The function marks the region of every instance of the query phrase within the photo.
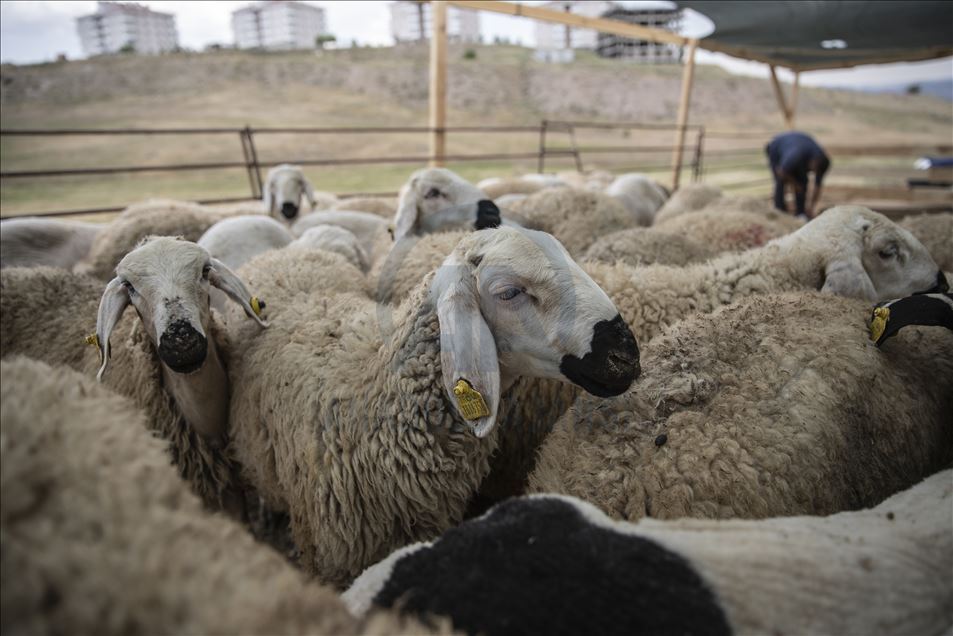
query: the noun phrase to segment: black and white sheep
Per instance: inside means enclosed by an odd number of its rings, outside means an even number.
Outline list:
[[[432,543],[410,545],[365,571],[342,597],[358,617],[372,607],[392,608],[424,620],[434,616],[450,617],[454,628],[472,634],[709,634],[938,634],[949,628],[953,609],[953,516],[953,473],[947,469],[869,509],[820,517],[783,517],[757,521],[645,520],[635,524],[611,520],[589,503],[570,497],[540,495],[506,501],[482,517],[454,528]]]

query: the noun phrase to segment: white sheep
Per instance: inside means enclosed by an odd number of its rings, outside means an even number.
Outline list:
[[[368,258],[356,236],[350,231],[338,226],[324,224],[308,228],[296,239],[290,243],[288,247],[301,247],[324,250],[340,254],[350,263],[364,272],[368,272],[369,264]]]
[[[104,226],[102,224],[34,217],[3,220],[0,224],[0,268],[46,266],[57,267],[71,270],[78,262],[87,256],[94,240]]]
[[[638,373],[638,347],[612,303],[551,236],[510,227],[467,233],[436,274],[425,279],[396,310],[353,294],[297,299],[264,333],[232,350],[230,375],[234,388],[230,418],[233,446],[246,476],[272,507],[290,509],[293,533],[305,567],[324,580],[343,585],[365,567],[404,543],[432,536],[460,521],[468,502],[488,472],[488,460],[495,447],[498,415],[505,410],[509,386],[521,376],[547,377],[578,384],[594,394],[608,396],[624,391]]]
[[[680,266],[704,261],[717,254],[713,248],[706,244],[681,235],[654,228],[637,227],[621,230],[604,235],[595,241],[586,252],[584,260],[612,264],[616,262],[622,262],[632,267],[655,264]]]
[[[760,213],[707,207],[700,211],[681,215],[652,226],[658,230],[676,234],[690,240],[705,244],[717,252],[740,251],[762,246],[772,240],[786,235],[799,229],[804,225],[802,221],[791,215],[772,211]]]
[[[530,483],[530,491],[568,494],[590,501],[611,516],[635,521],[643,517],[758,518],[783,515],[826,514],[869,506],[949,465],[953,457],[950,422],[953,405],[953,333],[941,327],[908,327],[878,348],[868,331],[869,302],[808,292],[754,296],[707,315],[696,315],[675,325],[643,347],[644,374],[630,392],[606,404],[580,397],[544,441]]]
[[[304,175],[301,167],[288,164],[280,164],[269,170],[262,188],[262,197],[265,213],[285,223],[290,223],[299,217],[302,197],[306,198],[313,210],[317,202],[312,184]]]
[[[953,473],[947,469],[869,509],[826,516],[714,521],[688,519],[631,523],[613,521],[591,504],[571,497],[541,495],[506,501],[484,516],[452,529],[434,542],[406,547],[364,572],[342,598],[358,617],[374,605],[398,609],[406,615],[449,617],[455,630],[484,634],[527,633],[565,634],[592,633],[819,634],[940,634],[949,628],[953,607],[953,515]]]
[[[925,245],[941,269],[946,272],[953,272],[953,213],[927,213],[907,216],[899,221],[899,225],[909,231]]]
[[[128,400],[111,392],[86,375],[20,357],[0,362],[2,418],[0,422],[0,497],[0,552],[2,556],[0,587],[4,633],[172,634],[427,633],[425,626],[381,612],[362,622],[352,618],[334,591],[309,581],[277,552],[255,541],[239,524],[205,510],[169,464],[167,444],[149,433],[147,417]]]
[[[636,173],[628,173],[616,177],[605,190],[606,194],[620,201],[630,213],[635,224],[642,226],[652,225],[655,214],[662,206],[668,197],[667,191],[655,181],[644,174]]]
[[[229,392],[223,339],[209,313],[209,290],[212,285],[230,295],[257,324],[262,324],[250,303],[255,302],[240,279],[196,244],[166,237],[148,240],[124,257],[104,292],[101,283],[87,277],[49,268],[2,270],[2,356],[20,353],[55,364],[65,364],[98,377],[117,392],[130,397],[149,414],[150,427],[169,442],[173,460],[182,475],[211,507],[222,506],[239,515],[242,507],[235,468],[226,448]],[[119,321],[130,303],[135,307],[139,320]],[[99,349],[98,357],[83,342],[95,327],[95,335],[87,339]]]
[[[682,214],[702,209],[723,197],[723,192],[718,186],[702,183],[693,183],[681,187],[675,190],[655,215],[654,222],[658,224]]]
[[[129,206],[97,234],[86,257],[74,267],[74,271],[106,280],[110,278],[118,262],[143,239],[148,236],[179,236],[190,241],[197,241],[206,230],[231,213],[213,210],[191,202],[162,199],[150,199]]]
[[[393,246],[392,226],[387,220],[375,214],[357,211],[334,211],[313,213],[301,218],[292,226],[291,231],[295,237],[301,237],[308,229],[322,225],[330,225],[340,227],[352,233],[356,238],[361,249],[368,258],[369,262],[373,262]]]
[[[583,267],[610,296],[640,341],[651,339],[665,327],[692,314],[711,312],[716,308],[753,294],[816,289],[839,295],[863,298],[872,303],[941,288],[947,283],[927,251],[911,234],[883,216],[860,206],[840,206],[828,210],[795,232],[775,240],[760,248],[720,256],[703,263],[681,267],[658,265],[635,268],[623,264],[585,263]]]
[[[416,171],[401,188],[397,212],[394,218],[394,240],[399,241],[407,236],[462,229],[480,229],[499,226],[501,221],[499,208],[479,189],[449,170],[441,168],[429,168]]]
[[[498,200],[505,196],[512,195],[527,195],[532,194],[546,187],[552,187],[553,184],[548,184],[539,180],[529,179],[521,177],[491,177],[480,181],[475,185],[478,189],[485,193],[487,197],[499,203]]]
[[[618,200],[599,192],[568,188],[546,188],[521,200],[508,204],[507,212],[511,211],[519,216],[525,226],[553,234],[572,255],[581,257],[598,238],[606,234],[633,226],[634,222],[629,211]]]
[[[397,209],[397,203],[396,199],[383,197],[355,197],[337,201],[330,209],[341,211],[359,211],[374,214],[391,221],[395,214]]]

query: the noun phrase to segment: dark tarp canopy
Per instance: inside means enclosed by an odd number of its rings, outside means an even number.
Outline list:
[[[953,0],[918,0],[770,1],[677,0],[678,7],[695,10],[711,19],[715,26],[714,32],[699,41],[702,48],[802,71],[829,68],[841,68],[868,64],[931,59],[953,55]]]

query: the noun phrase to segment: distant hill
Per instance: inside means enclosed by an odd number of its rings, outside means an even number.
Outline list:
[[[873,93],[908,94],[913,90],[918,90],[919,94],[935,97],[947,101],[953,101],[953,78],[948,79],[920,82],[914,82],[884,86],[873,86],[860,88],[861,91]]]

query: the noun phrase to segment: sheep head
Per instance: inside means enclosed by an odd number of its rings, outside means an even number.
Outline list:
[[[640,372],[638,343],[607,294],[574,262],[560,242],[547,233],[514,228],[500,228],[472,233],[464,237],[438,270],[431,287],[431,300],[435,305],[439,321],[443,385],[450,399],[480,438],[488,434],[495,424],[501,391],[518,376],[553,378],[577,384],[594,395],[609,397],[625,392]],[[474,392],[484,401],[485,408],[480,410]]]
[[[822,291],[879,302],[916,293],[946,291],[948,285],[943,274],[927,250],[911,233],[882,215],[862,206],[843,205],[828,209],[796,232],[773,242],[781,246],[808,245],[821,256],[823,269]]]
[[[464,229],[480,229],[496,227],[501,224],[500,212],[497,206],[479,189],[449,170],[438,168],[416,171],[401,189],[395,221],[394,239],[399,240],[410,235]]]
[[[174,373],[191,373],[202,367],[207,355],[210,320],[209,285],[214,285],[243,307],[247,315],[265,327],[255,308],[261,302],[251,296],[240,279],[220,261],[211,257],[205,249],[191,242],[172,237],[148,237],[117,264],[116,277],[109,282],[102,296],[97,317],[96,337],[91,341],[99,346],[102,364],[96,378],[101,380],[109,361],[110,335],[128,304],[133,305],[162,362]]]
[[[263,194],[266,213],[284,222],[291,222],[298,216],[302,195],[306,196],[313,208],[315,201],[314,191],[310,183],[304,175],[300,167],[287,164],[282,164],[271,169],[267,176]]]

